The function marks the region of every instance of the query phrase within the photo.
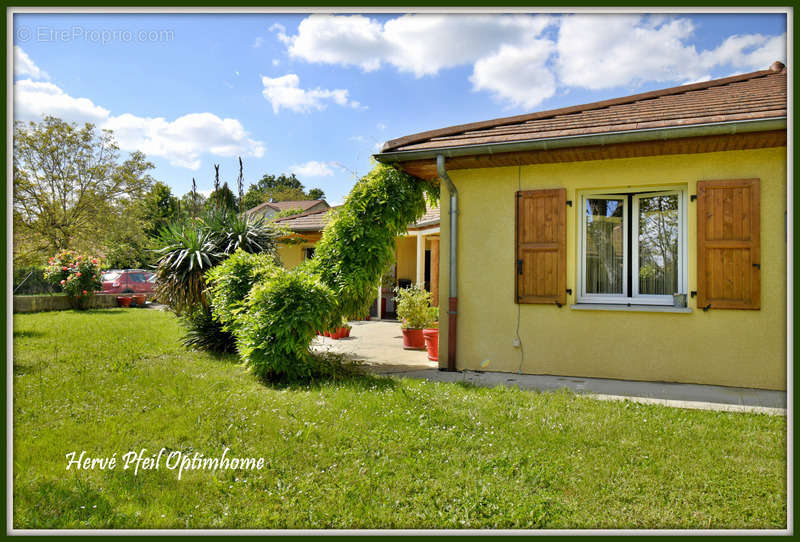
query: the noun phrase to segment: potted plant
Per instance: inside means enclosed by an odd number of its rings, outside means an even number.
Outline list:
[[[431,323],[431,313],[429,309],[431,294],[419,286],[415,285],[408,288],[395,288],[396,311],[398,316],[402,321],[402,327],[404,349],[425,349],[425,342],[422,330]]]
[[[117,300],[120,307],[128,307],[131,305],[132,297],[130,296],[117,296]]]
[[[146,304],[146,294],[135,294],[131,297],[133,298],[133,302],[139,307],[144,307]]]
[[[438,307],[429,307],[429,323],[423,330],[423,335],[429,360],[434,361],[438,361]]]

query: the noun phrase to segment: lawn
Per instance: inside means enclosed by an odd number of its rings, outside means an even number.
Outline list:
[[[600,401],[565,393],[541,393],[359,375],[303,387],[269,387],[257,381],[232,357],[221,358],[184,350],[179,344],[180,329],[173,315],[155,310],[113,309],[83,312],[67,311],[14,315],[14,440],[13,525],[25,528],[786,528],[786,417],[676,409],[655,405]],[[123,470],[120,457],[130,450],[197,452],[207,457],[220,457],[227,446],[229,456],[265,458],[261,471],[186,470],[179,481],[177,470]],[[114,470],[66,470],[66,454],[75,450],[93,458],[116,455],[119,465]]]

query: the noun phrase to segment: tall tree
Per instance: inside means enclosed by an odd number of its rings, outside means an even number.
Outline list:
[[[13,202],[14,221],[20,236],[15,235],[15,245],[29,243],[28,250],[43,255],[65,249],[97,250],[107,236],[107,229],[116,208],[122,201],[139,199],[152,186],[153,180],[147,172],[154,167],[140,151],[133,152],[128,159],[120,163],[119,150],[111,131],[103,130],[98,132],[92,124],[78,125],[49,116],[39,123],[14,123],[13,178],[14,187]],[[16,247],[22,252],[32,253],[22,247]]]
[[[165,184],[160,182],[156,182],[148,193],[141,199],[140,206],[139,215],[142,220],[145,234],[149,237],[153,238],[157,237],[159,231],[165,226],[178,218],[178,200],[172,193],[170,187]]]

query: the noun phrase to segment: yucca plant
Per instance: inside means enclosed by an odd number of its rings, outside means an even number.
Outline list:
[[[266,222],[263,217],[253,217],[246,215],[240,215],[224,207],[213,207],[202,218],[202,222],[205,227],[213,236],[213,241],[218,252],[227,255],[233,254],[237,249],[241,249],[245,252],[255,254],[266,253],[272,256],[277,256],[276,240],[288,233],[277,225]]]
[[[277,262],[277,239],[287,234],[284,230],[274,225],[265,223],[263,219],[238,215],[234,212],[223,208],[212,207],[199,218],[171,224],[161,230],[159,237],[158,261],[156,269],[156,296],[181,318],[188,331],[183,343],[190,347],[219,352],[230,351],[233,347],[233,337],[223,330],[218,322],[213,321],[206,293],[205,273],[239,249],[245,252],[270,255]]]
[[[157,298],[179,315],[189,312],[196,308],[207,306],[204,293],[205,285],[202,275],[226,256],[217,249],[214,233],[208,230],[201,222],[189,221],[172,223],[162,229],[159,234],[159,243],[161,248],[156,251],[159,255],[156,271],[156,284],[155,291]]]
[[[232,333],[226,331],[220,323],[214,320],[211,307],[206,306],[197,308],[184,314],[181,318],[181,322],[186,329],[186,333],[182,339],[184,347],[218,353],[227,353],[236,351],[235,339]]]

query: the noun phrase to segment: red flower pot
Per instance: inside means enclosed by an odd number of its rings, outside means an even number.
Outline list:
[[[346,327],[345,330],[345,337],[349,337],[352,328],[350,327]]]
[[[331,335],[330,331],[327,331],[327,330],[323,332],[323,335],[326,337],[331,337]]]
[[[131,303],[132,299],[130,296],[118,296],[117,299],[119,306],[124,307],[129,307]]]
[[[438,329],[423,329],[423,335],[427,349],[428,359],[432,361],[438,361]]]
[[[133,302],[139,307],[144,307],[146,303],[146,295],[144,294],[137,294],[132,296],[133,298]]]
[[[402,329],[403,337],[403,348],[406,349],[421,350],[425,349],[425,342],[422,329]]]

